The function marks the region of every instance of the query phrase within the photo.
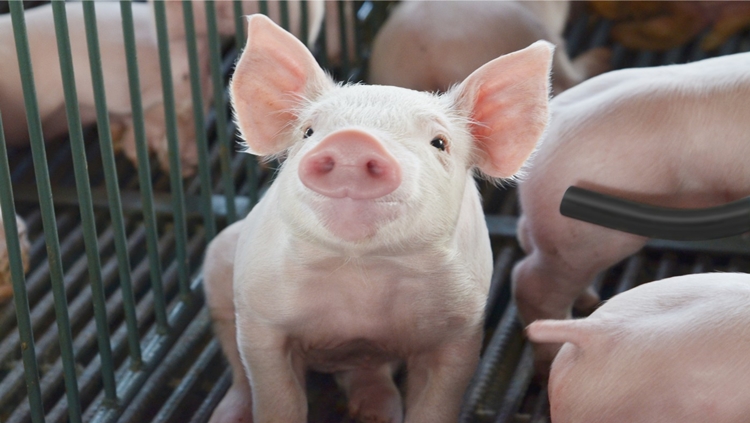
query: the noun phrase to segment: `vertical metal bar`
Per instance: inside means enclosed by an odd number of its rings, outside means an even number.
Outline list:
[[[309,41],[309,17],[308,2],[305,0],[299,2],[301,20],[300,25],[300,38],[303,43],[307,46]]]
[[[179,287],[183,300],[187,301],[190,297],[188,262],[186,250],[187,244],[184,197],[177,130],[177,121],[175,112],[174,91],[171,70],[169,42],[167,30],[167,25],[164,1],[154,1],[153,3],[161,71],[162,87],[169,156],[170,178],[174,223],[174,228],[176,239],[176,245],[175,250],[178,269]]]
[[[238,57],[242,52],[246,42],[246,36],[244,32],[244,14],[241,0],[234,0],[233,4],[235,29],[235,41]]]
[[[246,183],[248,187],[249,191],[248,195],[251,203],[251,206],[256,203],[258,198],[257,181],[257,162],[254,156],[248,154],[245,159],[247,180]],[[244,28],[244,13],[242,9],[242,2],[239,0],[234,0],[234,4],[235,26],[236,30],[235,35],[235,40],[238,56],[241,55],[246,43],[246,36]],[[301,3],[306,5],[306,0]]]
[[[102,378],[106,399],[114,406],[117,401],[117,397],[112,354],[102,278],[95,219],[93,208],[90,183],[88,175],[87,160],[80,117],[66,13],[66,2],[52,2],[55,30],[66,109],[74,171],[87,259],[89,283],[91,287],[94,313],[97,327],[99,352],[102,363]]]
[[[131,103],[133,129],[135,137],[138,166],[139,183],[143,207],[143,215],[147,236],[147,246],[151,281],[154,298],[154,307],[158,333],[166,334],[169,327],[166,314],[166,307],[163,289],[162,271],[157,239],[158,235],[155,217],[149,160],[145,137],[144,116],[140,91],[140,81],[138,71],[131,0],[122,0],[120,4],[129,83]]]
[[[124,312],[128,330],[128,341],[131,359],[139,366],[142,360],[140,344],[138,334],[138,327],[130,269],[130,261],[128,249],[117,173],[114,156],[106,99],[94,2],[88,0],[83,2],[83,8],[94,97],[97,111],[97,123],[108,201],[110,208],[111,223],[114,233],[115,248],[118,260],[119,279],[123,301]]]
[[[259,3],[260,3],[259,6],[260,13],[266,15],[267,17],[269,13],[268,8],[268,1],[266,0],[260,0]]]
[[[214,95],[214,106],[216,113],[216,130],[219,143],[220,163],[227,207],[227,219],[229,224],[237,220],[237,214],[235,202],[235,192],[230,163],[230,141],[227,132],[227,121],[226,108],[224,102],[224,87],[221,68],[220,46],[217,29],[215,4],[213,0],[207,0],[205,4],[208,33],[211,72]]]
[[[206,228],[206,236],[209,241],[216,235],[216,227],[211,200],[211,180],[208,145],[206,137],[205,118],[203,112],[204,108],[202,94],[200,69],[198,61],[196,37],[191,35],[186,36],[190,73],[196,140],[198,148],[198,166],[201,191],[201,210],[204,217],[204,224]],[[183,0],[183,12],[186,34],[195,34],[195,28],[192,4],[192,0]]]
[[[64,368],[66,393],[69,405],[69,420],[74,423],[81,423],[81,413],[75,369],[75,360],[72,347],[72,338],[65,291],[56,222],[42,129],[35,88],[27,34],[22,2],[10,2],[11,15],[25,104],[36,179],[50,271],[50,275],[55,305],[56,321],[60,335],[60,347]]]
[[[38,368],[27,293],[26,284],[18,236],[12,236],[18,233],[9,165],[1,114],[0,117],[0,206],[2,210],[6,242],[14,294],[14,298],[24,371],[26,388],[31,412],[32,423],[44,423],[44,419]]]
[[[358,78],[362,79],[366,71],[364,68],[364,60],[362,56],[365,49],[363,48],[362,33],[363,29],[367,24],[366,20],[360,20],[360,16],[359,13],[361,9],[361,4],[357,3],[352,3],[351,6],[353,10],[351,18],[354,23],[353,27],[354,33],[354,48],[353,48],[355,57],[353,58],[354,66],[357,70]],[[373,7],[370,4],[369,7]]]
[[[318,60],[321,66],[325,69],[329,69],[328,51],[327,40],[328,36],[327,32],[328,26],[328,21],[330,20],[330,16],[328,15],[329,7],[329,2],[324,2],[324,17],[319,33],[318,40],[316,40],[316,47],[319,45],[321,49],[318,56]]]
[[[338,0],[337,2],[338,10],[340,38],[340,44],[341,50],[340,54],[341,58],[341,76],[344,81],[348,80],[350,76],[350,58],[348,57],[347,18],[345,8],[346,5],[344,1]]]
[[[288,31],[292,31],[290,27],[289,10],[288,0],[281,0],[279,3],[280,10],[281,26]]]

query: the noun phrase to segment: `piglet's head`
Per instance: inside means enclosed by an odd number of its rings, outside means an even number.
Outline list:
[[[483,66],[446,94],[438,95],[389,86],[337,85],[326,75],[303,44],[261,14],[248,17],[248,43],[237,65],[231,88],[236,120],[248,152],[261,156],[285,155],[286,159],[272,190],[279,214],[294,232],[306,238],[348,248],[383,248],[401,251],[410,247],[452,239],[464,203],[477,200],[466,194],[474,168],[492,178],[512,178],[532,152],[546,125],[552,45],[538,42],[524,50],[501,57]]]

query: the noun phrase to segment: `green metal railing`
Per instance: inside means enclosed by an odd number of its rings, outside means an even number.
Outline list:
[[[56,321],[59,333],[59,340],[65,373],[65,387],[68,403],[72,404],[69,413],[72,422],[81,421],[75,365],[65,289],[63,282],[63,272],[60,256],[60,246],[56,228],[55,212],[53,206],[50,178],[47,168],[47,162],[31,62],[28,39],[23,13],[22,4],[18,2],[10,2],[10,8],[23,90],[25,106],[34,165],[34,171],[39,192],[39,204],[42,216],[52,288],[54,294]],[[40,404],[31,404],[36,421],[42,421]],[[33,410],[36,406],[40,409]]]
[[[6,234],[17,234],[16,212],[26,219],[31,242],[31,270],[24,275],[20,240],[9,235],[7,245],[14,294],[13,303],[0,304],[0,422],[92,421],[103,422],[144,418],[151,386],[167,377],[178,361],[191,354],[183,349],[210,336],[206,312],[199,315],[203,301],[199,269],[204,248],[220,228],[244,216],[258,200],[270,176],[252,156],[235,154],[238,140],[228,105],[227,81],[236,57],[245,45],[244,15],[250,2],[231,2],[233,37],[227,41],[220,38],[217,9],[226,3],[182,1],[181,14],[173,16],[161,0],[147,6],[125,0],[115,6],[123,24],[119,28],[98,24],[98,16],[112,13],[112,5],[85,0],[80,4],[56,0],[45,6],[54,29],[68,130],[63,143],[45,139],[37,97],[35,75],[53,70],[36,68],[22,1],[8,2],[23,92],[31,149],[7,148],[0,109],[0,203]],[[333,9],[341,23],[337,28],[324,23],[313,52],[340,79],[361,79],[365,55],[347,56],[353,41],[359,48],[368,42],[360,34],[371,34],[385,16],[384,7],[360,7],[368,2],[353,2],[351,9],[341,1]],[[122,85],[127,84],[137,167],[132,166],[115,152],[108,102],[106,59],[112,52],[102,50],[103,31],[121,33],[125,53]],[[198,163],[197,177],[183,179],[173,74],[175,56],[187,60]],[[169,163],[168,173],[151,164],[146,125],[142,88],[156,77],[160,79]],[[310,6],[307,2],[258,2],[254,6],[287,28],[299,18],[299,38],[308,45]],[[159,75],[144,74],[140,49],[143,8],[149,6],[158,52]],[[353,31],[344,24],[355,18],[350,10],[363,11],[351,37],[341,36],[341,63],[328,60],[326,31]],[[180,385],[197,383],[202,368],[216,366],[221,351],[213,340]],[[180,422],[178,406],[186,400],[188,391],[177,388],[156,417]],[[82,123],[78,94],[90,89],[93,94],[96,130]],[[84,31],[88,58],[84,68],[73,55],[70,31]],[[183,23],[187,36],[184,44],[170,44],[169,25]],[[199,407],[192,419],[203,419],[215,402]],[[83,28],[68,25],[72,14],[82,14]],[[228,374],[222,369],[223,377],[214,390],[226,390]],[[205,41],[196,36],[196,27],[206,25]],[[211,81],[212,93],[206,98],[202,81]],[[79,74],[90,72],[90,87]],[[8,366],[17,358],[24,366]],[[200,49],[202,41],[209,47],[207,53]]]

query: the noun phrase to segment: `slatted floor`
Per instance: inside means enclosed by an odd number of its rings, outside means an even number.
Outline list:
[[[182,313],[174,328],[174,336],[166,338],[165,354],[147,378],[141,390],[124,409],[119,422],[205,422],[230,384],[230,373],[210,329],[210,322],[200,297],[186,308],[179,300],[174,252],[175,239],[171,227],[168,178],[154,168],[153,186],[157,196],[157,215],[164,287],[170,311]],[[514,190],[483,189],[492,235],[495,263],[485,350],[475,383],[467,394],[462,422],[548,422],[548,406],[544,389],[533,381],[530,350],[521,335],[521,328],[509,299],[509,276],[513,263],[522,256],[514,237],[517,203]],[[84,419],[90,420],[102,395],[96,336],[79,213],[74,188],[69,146],[63,141],[49,144],[48,155],[57,206],[57,220],[73,334]],[[66,404],[48,268],[29,149],[17,149],[10,152],[18,214],[26,219],[32,244],[31,269],[27,275],[27,285],[48,422],[67,422]],[[597,281],[603,299],[643,282],[675,275],[715,270],[750,271],[750,243],[742,239],[720,242],[685,244],[656,242],[603,274]],[[145,228],[138,212],[140,207],[136,173],[129,162],[118,160],[126,217],[127,233],[142,345],[155,338],[153,298],[149,282],[148,258],[145,249]],[[13,302],[0,305],[0,422],[30,422]],[[120,373],[127,371],[127,342],[110,220],[104,193],[94,190],[101,260],[114,357]],[[346,405],[329,376],[315,375],[309,379],[311,422],[340,422]],[[638,53],[613,45],[613,67],[647,66],[692,61],[710,56],[692,44],[664,53]],[[610,23],[583,16],[568,27],[568,47],[573,56],[593,46],[608,45]],[[198,207],[187,207],[191,279],[199,293],[199,269],[206,241]],[[248,175],[247,156],[233,154],[230,171],[237,191],[240,213],[248,208],[247,196],[258,186]],[[87,148],[93,187],[103,186],[100,155],[96,142],[90,142]],[[212,179],[215,183],[216,209],[221,215],[222,186],[217,145],[211,149]],[[711,56],[750,50],[750,33],[734,37]],[[198,179],[186,182],[188,203],[199,195]],[[215,117],[209,116],[210,139],[215,138]],[[229,53],[224,62],[225,71],[230,69],[233,58]],[[271,172],[261,172],[260,185]]]

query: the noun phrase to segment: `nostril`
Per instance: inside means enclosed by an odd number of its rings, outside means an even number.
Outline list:
[[[385,170],[381,164],[376,160],[369,160],[366,165],[369,175],[376,178],[379,177],[384,174]]]
[[[330,156],[324,156],[315,161],[313,168],[315,172],[321,174],[325,174],[331,172],[335,166],[335,160]]]

